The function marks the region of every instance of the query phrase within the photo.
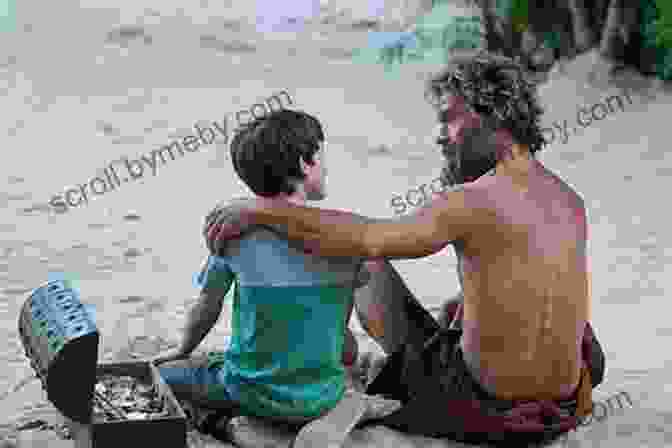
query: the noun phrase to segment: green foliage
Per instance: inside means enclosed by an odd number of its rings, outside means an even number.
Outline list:
[[[407,63],[418,63],[434,65],[440,65],[447,62],[452,50],[461,49],[476,49],[482,46],[481,16],[462,17],[452,15],[450,5],[440,4],[433,8],[431,12],[420,19],[417,23],[413,32],[410,36],[403,36],[380,48],[370,49],[363,49],[357,52],[353,60],[359,62],[375,62],[383,65],[387,74],[398,73],[397,69]]]
[[[665,47],[669,49],[672,48],[672,3],[668,0],[656,0],[656,5],[658,12],[658,18],[655,22],[656,32],[657,35],[656,40],[657,45]]]
[[[512,18],[512,23],[517,32],[521,32],[527,29],[529,25],[529,7],[528,0],[512,0],[512,5],[510,14]]]
[[[16,31],[16,0],[0,0],[0,32],[12,32]]]
[[[643,0],[640,6],[641,10],[641,19],[640,28],[643,39],[642,45],[646,48],[654,48],[657,56],[656,69],[658,76],[666,80],[672,80],[672,4],[667,0]]]

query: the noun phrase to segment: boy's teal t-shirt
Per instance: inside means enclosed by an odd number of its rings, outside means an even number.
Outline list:
[[[220,289],[224,295],[235,282],[232,316],[232,335],[230,345],[224,353],[211,358],[210,366],[219,368],[218,375],[227,392],[246,412],[263,417],[317,417],[334,406],[344,394],[345,380],[342,358],[344,339],[346,306],[351,303],[362,260],[358,259],[316,257],[297,250],[273,233],[265,229],[253,232],[230,245],[223,256],[210,256],[197,279],[201,288]]]

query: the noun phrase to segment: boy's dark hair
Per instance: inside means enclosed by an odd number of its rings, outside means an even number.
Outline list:
[[[536,85],[529,80],[522,66],[510,58],[485,51],[457,55],[452,58],[447,67],[428,81],[425,97],[435,104],[443,93],[461,96],[472,111],[479,113],[491,129],[508,129],[517,143],[529,146],[532,156],[546,144],[541,131],[540,118],[544,111],[539,102],[537,95]]]
[[[323,129],[318,119],[304,112],[283,109],[279,111],[275,111],[264,117],[257,119],[240,129],[232,140],[230,148],[234,169],[243,182],[257,195],[267,197],[282,193],[291,194],[296,191],[292,181],[301,181],[305,177],[299,163],[300,158],[311,166],[314,162],[313,156],[319,149],[320,142],[324,141]]]

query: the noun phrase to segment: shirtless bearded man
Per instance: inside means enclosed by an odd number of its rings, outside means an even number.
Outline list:
[[[387,365],[366,391],[399,399],[406,405],[381,423],[413,433],[476,442],[505,440],[547,440],[575,427],[579,419],[591,411],[591,389],[603,380],[604,356],[589,324],[590,288],[587,255],[587,221],[584,200],[576,191],[534,157],[544,144],[539,121],[542,111],[533,85],[525,79],[521,67],[508,58],[482,53],[457,55],[443,71],[429,81],[427,92],[439,118],[439,145],[445,159],[443,177],[453,187],[410,216],[392,219],[368,218],[346,212],[291,205],[252,199],[226,203],[209,214],[204,231],[212,252],[254,225],[270,226],[305,249],[326,256],[366,256],[372,277],[367,286],[355,292],[355,307],[365,328],[389,355]],[[436,253],[450,244],[456,249],[462,298],[445,304],[440,327],[408,289],[389,260],[419,258]]]

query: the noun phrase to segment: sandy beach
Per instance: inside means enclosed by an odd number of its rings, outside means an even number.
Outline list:
[[[101,334],[100,359],[122,359],[132,350],[150,355],[178,339],[187,311],[197,294],[192,277],[208,254],[200,234],[204,216],[218,200],[249,194],[233,172],[224,137],[144,172],[141,177],[123,182],[123,161],[117,170],[122,180],[115,190],[89,197],[88,203],[57,213],[48,201],[101,175],[111,162],[137,158],[194,132],[194,126],[233,120],[231,115],[286,90],[297,108],[318,116],[325,127],[329,156],[328,198],[320,206],[347,209],[372,217],[394,217],[391,199],[439,176],[441,157],[431,139],[434,115],[424,100],[422,80],[433,67],[409,64],[390,77],[381,65],[352,62],[353,51],[367,44],[366,22],[372,12],[356,2],[322,2],[323,9],[307,23],[286,31],[260,32],[255,25],[258,4],[233,0],[215,2],[140,0],[122,3],[105,0],[42,2],[26,0],[18,4],[16,32],[0,34],[0,92],[4,117],[1,135],[6,162],[0,166],[3,206],[0,210],[0,339],[0,395],[32,373],[17,335],[17,315],[27,293],[61,271],[76,278],[84,302],[93,306]],[[595,402],[626,390],[635,405],[573,434],[567,447],[672,447],[672,356],[666,348],[672,337],[666,298],[672,289],[667,263],[672,261],[672,237],[667,231],[667,197],[672,177],[669,130],[672,102],[671,88],[646,81],[629,81],[624,85],[590,86],[591,55],[586,53],[540,88],[548,128],[568,120],[568,139],[558,138],[539,155],[541,160],[582,193],[588,206],[593,305],[591,319],[607,355],[606,381],[595,393]],[[445,250],[427,259],[395,262],[412,289],[427,307],[435,307],[458,290],[453,250]],[[0,439],[17,440],[16,425],[53,414],[37,380],[0,400]],[[576,125],[577,108],[590,108],[611,95],[623,95],[623,87],[633,101],[585,127]],[[229,330],[228,307],[215,328],[200,349],[220,349]],[[363,350],[377,350],[352,319]],[[378,446],[371,440],[360,446]],[[414,446],[435,446],[425,441]]]

